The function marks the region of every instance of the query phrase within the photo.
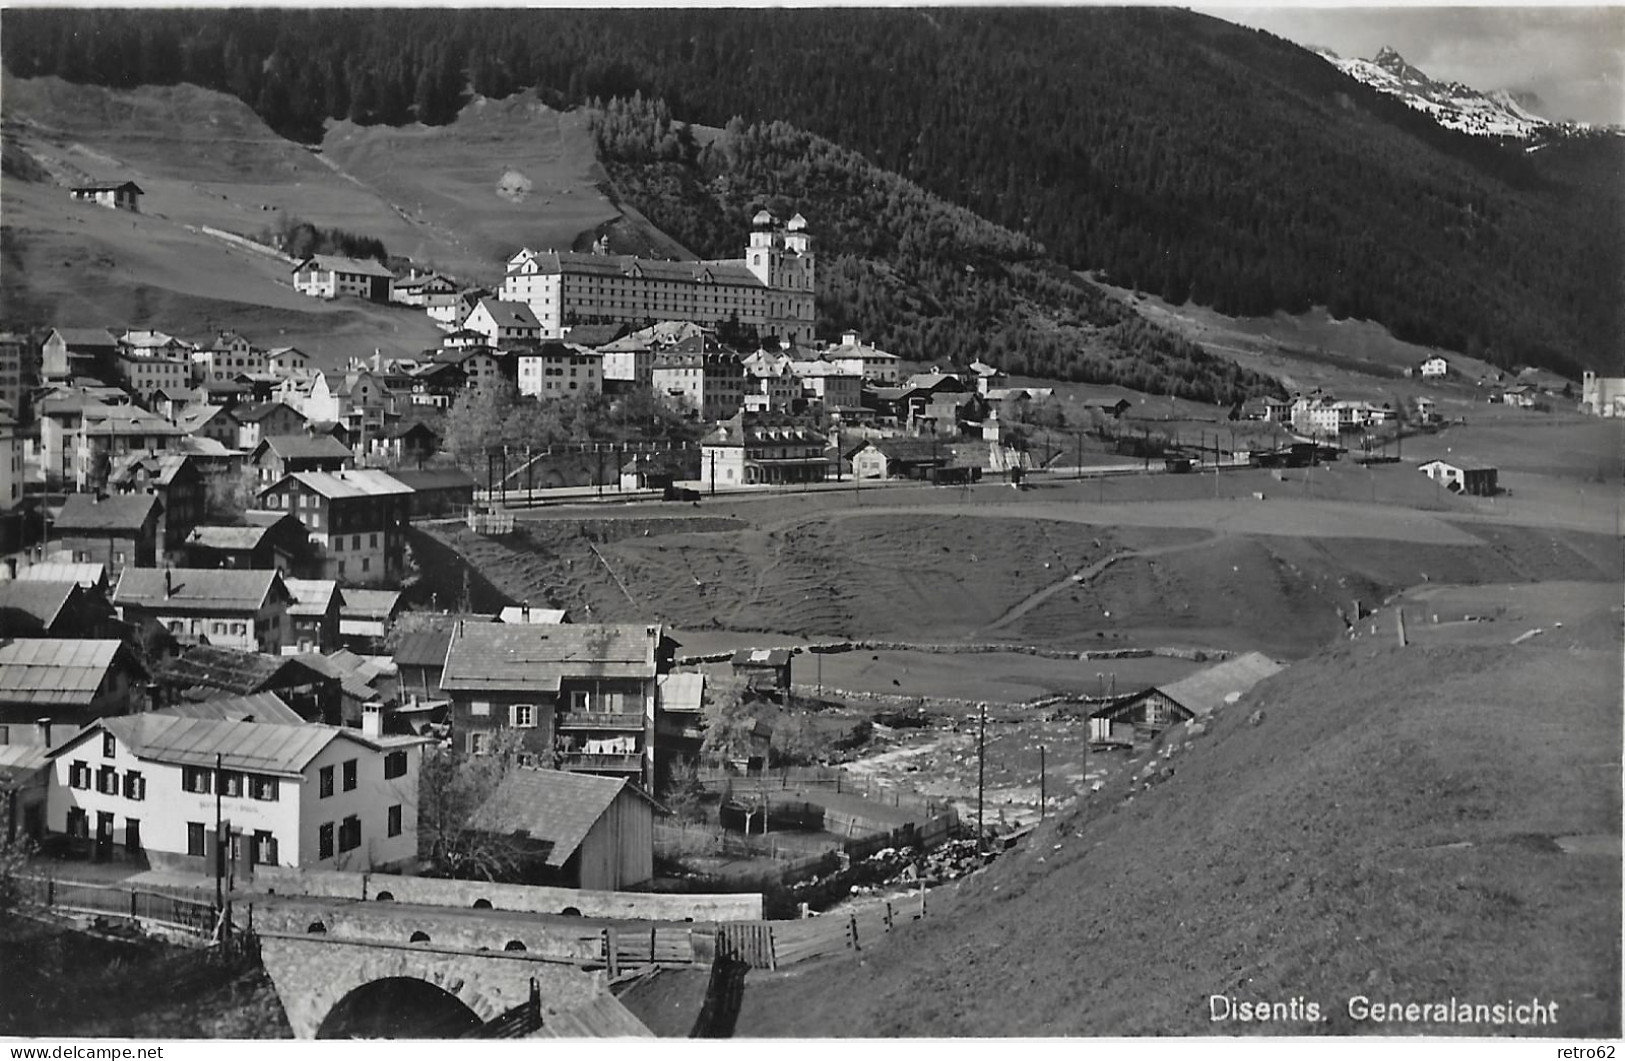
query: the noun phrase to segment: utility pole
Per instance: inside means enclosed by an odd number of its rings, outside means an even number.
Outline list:
[[[1076,461],[1077,465],[1075,475],[1077,479],[1082,479],[1082,441],[1083,433],[1080,431],[1075,433],[1076,445]]]
[[[716,492],[716,486],[715,465],[716,453],[714,449],[710,454],[710,496],[714,497]]]
[[[984,700],[980,705],[980,720],[978,742],[978,754],[977,829],[978,851],[985,851],[984,806],[985,782],[985,747],[986,703]]]
[[[223,892],[223,868],[225,851],[222,845],[226,843],[222,816],[223,758],[222,753],[217,753],[213,780],[216,798],[216,845],[215,872],[216,912],[224,912]]]
[[[1040,758],[1040,821],[1045,819],[1047,807],[1047,782],[1046,759],[1046,748],[1041,744],[1039,748]]]

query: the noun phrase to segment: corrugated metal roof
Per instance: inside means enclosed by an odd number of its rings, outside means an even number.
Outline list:
[[[208,645],[194,645],[184,651],[179,657],[163,661],[157,668],[159,678],[167,684],[184,688],[202,686],[240,694],[251,694],[269,689],[288,688],[330,681],[325,672],[316,670],[292,656],[275,656]]]
[[[647,678],[655,676],[659,626],[640,624],[570,624],[548,625],[463,624],[451,643],[441,683],[443,689],[465,691],[508,689],[524,691],[556,692],[562,678]]]
[[[19,568],[16,578],[21,581],[73,581],[86,588],[100,587],[106,579],[105,565],[97,563],[57,562],[43,562]]]
[[[735,666],[780,667],[789,663],[792,654],[789,649],[750,649],[738,649],[732,656],[731,663]]]
[[[306,435],[274,435],[263,438],[256,452],[265,447],[278,457],[286,459],[354,459],[353,451],[329,435],[312,436]]]
[[[487,800],[470,816],[469,828],[506,836],[522,833],[528,839],[553,844],[546,861],[549,866],[563,866],[627,785],[626,779],[541,769],[522,768],[511,771]]]
[[[381,470],[357,469],[338,472],[296,472],[284,477],[283,482],[290,477],[309,489],[329,499],[412,494],[412,489]],[[261,495],[278,486],[281,482],[261,491]]]
[[[36,704],[87,704],[94,699],[121,647],[117,640],[82,640],[51,638],[15,640],[0,646],[0,701]]]
[[[410,632],[400,637],[394,651],[394,658],[398,666],[443,667],[452,638],[452,629],[450,623],[443,629],[435,629]]]
[[[189,718],[273,723],[292,725],[305,725],[305,720],[274,693],[265,692],[243,696],[230,696],[200,701],[185,701],[161,708],[153,713]]]
[[[224,550],[252,550],[259,547],[268,530],[268,525],[242,527],[201,525],[193,528],[186,541],[188,545]]]
[[[301,617],[320,617],[326,615],[334,600],[335,595],[339,593],[337,581],[331,580],[314,580],[287,578],[284,583],[295,599],[295,603],[289,607],[289,615]]]
[[[364,702],[379,698],[379,693],[367,682],[353,672],[336,664],[318,653],[302,653],[293,657],[313,670],[339,682],[345,695]]]
[[[148,714],[101,719],[79,735],[98,728],[112,733],[134,756],[152,761],[180,765],[215,766],[217,754],[223,768],[290,777],[301,777],[304,768],[329,742],[349,735],[340,727],[312,724],[293,725]],[[60,755],[72,747],[76,740],[54,750],[52,755]]]
[[[341,617],[353,619],[363,618],[386,619],[395,612],[399,605],[400,593],[396,591],[348,588],[343,591],[343,600],[341,604]]]
[[[1226,697],[1233,693],[1244,694],[1260,681],[1284,669],[1283,665],[1277,663],[1261,653],[1253,652],[1220,663],[1173,683],[1159,687],[1159,691],[1199,716],[1205,715],[1226,701]]]
[[[53,525],[53,530],[57,532],[87,531],[92,530],[137,531],[156,515],[158,499],[150,494],[115,495],[99,499],[94,494],[76,493],[69,495]]]
[[[282,597],[291,601],[292,597],[276,570],[176,568],[172,569],[125,568],[113,595],[113,604],[121,606],[136,606],[172,612],[183,612],[202,609],[212,611],[230,610],[257,611],[269,598]]]

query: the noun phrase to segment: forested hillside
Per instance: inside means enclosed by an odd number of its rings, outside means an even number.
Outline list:
[[[739,115],[749,126],[784,121],[848,148],[951,202],[1038,241],[1067,266],[1102,270],[1115,282],[1243,315],[1326,304],[1335,314],[1381,320],[1400,338],[1461,350],[1501,364],[1539,363],[1574,375],[1582,365],[1614,369],[1625,359],[1625,240],[1621,240],[1621,154],[1617,140],[1596,148],[1606,180],[1576,179],[1556,146],[1530,155],[1448,131],[1287,41],[1175,9],[943,8],[927,10],[326,11],[322,10],[150,11],[8,9],[2,51],[11,72],[122,84],[189,80],[238,94],[280,131],[312,140],[330,116],[365,122],[448,121],[468,91],[498,97],[532,84],[560,105],[643,92],[684,121],[718,126]]]
[[[595,102],[594,137],[617,194],[666,232],[705,257],[736,258],[753,214],[765,204],[783,219],[798,211],[808,218],[818,257],[818,332],[828,336],[853,327],[877,345],[911,360],[966,364],[980,357],[1014,374],[1123,386],[1202,401],[1232,403],[1253,394],[1282,393],[1278,384],[1149,323],[1127,306],[1055,263],[1031,240],[947,203],[842,147],[783,122],[750,125],[736,120],[701,149],[690,129],[673,121],[663,103],[634,99]]]

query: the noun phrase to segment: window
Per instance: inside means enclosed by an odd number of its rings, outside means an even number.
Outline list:
[[[69,771],[69,788],[84,790],[90,787],[90,770],[87,762],[76,760],[71,763]]]
[[[66,827],[69,837],[84,839],[89,837],[89,825],[88,814],[83,808],[75,807],[68,808]]]
[[[254,855],[254,861],[261,865],[276,865],[278,852],[276,839],[269,831],[257,830],[253,833]]]
[[[369,543],[370,547],[375,548],[378,546],[378,536],[375,532],[370,535],[370,541]]]
[[[407,773],[408,759],[406,751],[396,751],[386,754],[384,761],[384,779],[391,779],[401,777]]]
[[[331,858],[334,853],[334,823],[323,823],[318,830],[318,859],[324,859]]]
[[[353,551],[361,549],[361,543],[360,534],[352,535],[352,540],[351,547]]]
[[[344,551],[344,539],[340,536],[336,536],[333,540],[334,544],[334,551]]]
[[[342,765],[342,786],[344,791],[354,790],[357,786],[357,775],[358,759],[346,760]]]
[[[125,774],[123,792],[125,798],[136,801],[141,801],[145,799],[146,791],[146,780],[139,771],[130,770]]]
[[[338,575],[342,577],[345,573],[345,569],[346,565],[344,560],[340,560],[337,565],[338,569]]]
[[[370,571],[370,558],[363,558],[361,562],[363,572],[367,572]]]
[[[318,784],[319,798],[327,798],[333,796],[334,786],[334,768],[330,766],[320,767],[318,774]]]
[[[205,827],[202,822],[189,822],[187,826],[187,855],[192,856],[202,856],[206,854]]]
[[[403,830],[402,821],[402,804],[391,805],[387,810],[387,836],[392,837],[401,835]]]
[[[222,796],[235,797],[243,796],[244,786],[244,777],[242,773],[234,771],[221,771],[220,789]]]
[[[588,690],[572,690],[570,696],[571,708],[572,712],[584,712],[590,710],[590,698]]]
[[[351,815],[346,817],[341,824],[339,831],[339,851],[347,851],[352,850],[360,846],[361,840],[361,825],[358,816]]]
[[[118,753],[118,739],[114,737],[111,733],[102,733],[102,758],[107,759],[111,759],[114,755]]]
[[[96,786],[98,792],[108,795],[118,795],[118,773],[112,766],[103,766],[97,771]]]
[[[491,715],[491,705],[490,701],[482,700],[472,700],[470,706],[470,715],[483,717]]]
[[[536,723],[536,714],[534,705],[526,704],[515,704],[510,706],[510,726],[524,728],[533,728]]]
[[[490,734],[483,731],[477,731],[469,734],[468,750],[471,754],[482,755],[486,753],[489,746]]]
[[[212,792],[211,772],[208,768],[198,767],[183,767],[182,783],[184,791],[192,793],[208,794]]]
[[[233,622],[231,625],[231,634],[238,636],[246,636],[248,632],[247,622]]]
[[[278,801],[278,782],[277,778],[261,775],[249,775],[248,778],[250,798],[261,801]]]
[[[138,819],[126,818],[126,849],[131,852],[140,852],[142,848],[140,834],[140,824]]]

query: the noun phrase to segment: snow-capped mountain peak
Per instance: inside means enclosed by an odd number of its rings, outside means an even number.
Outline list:
[[[1458,82],[1435,81],[1418,68],[1407,62],[1397,50],[1385,46],[1371,59],[1345,59],[1325,49],[1317,49],[1317,53],[1359,81],[1399,98],[1415,109],[1428,113],[1441,125],[1471,134],[1525,139],[1556,124],[1534,113],[1527,104],[1531,100],[1503,89],[1485,93]]]

